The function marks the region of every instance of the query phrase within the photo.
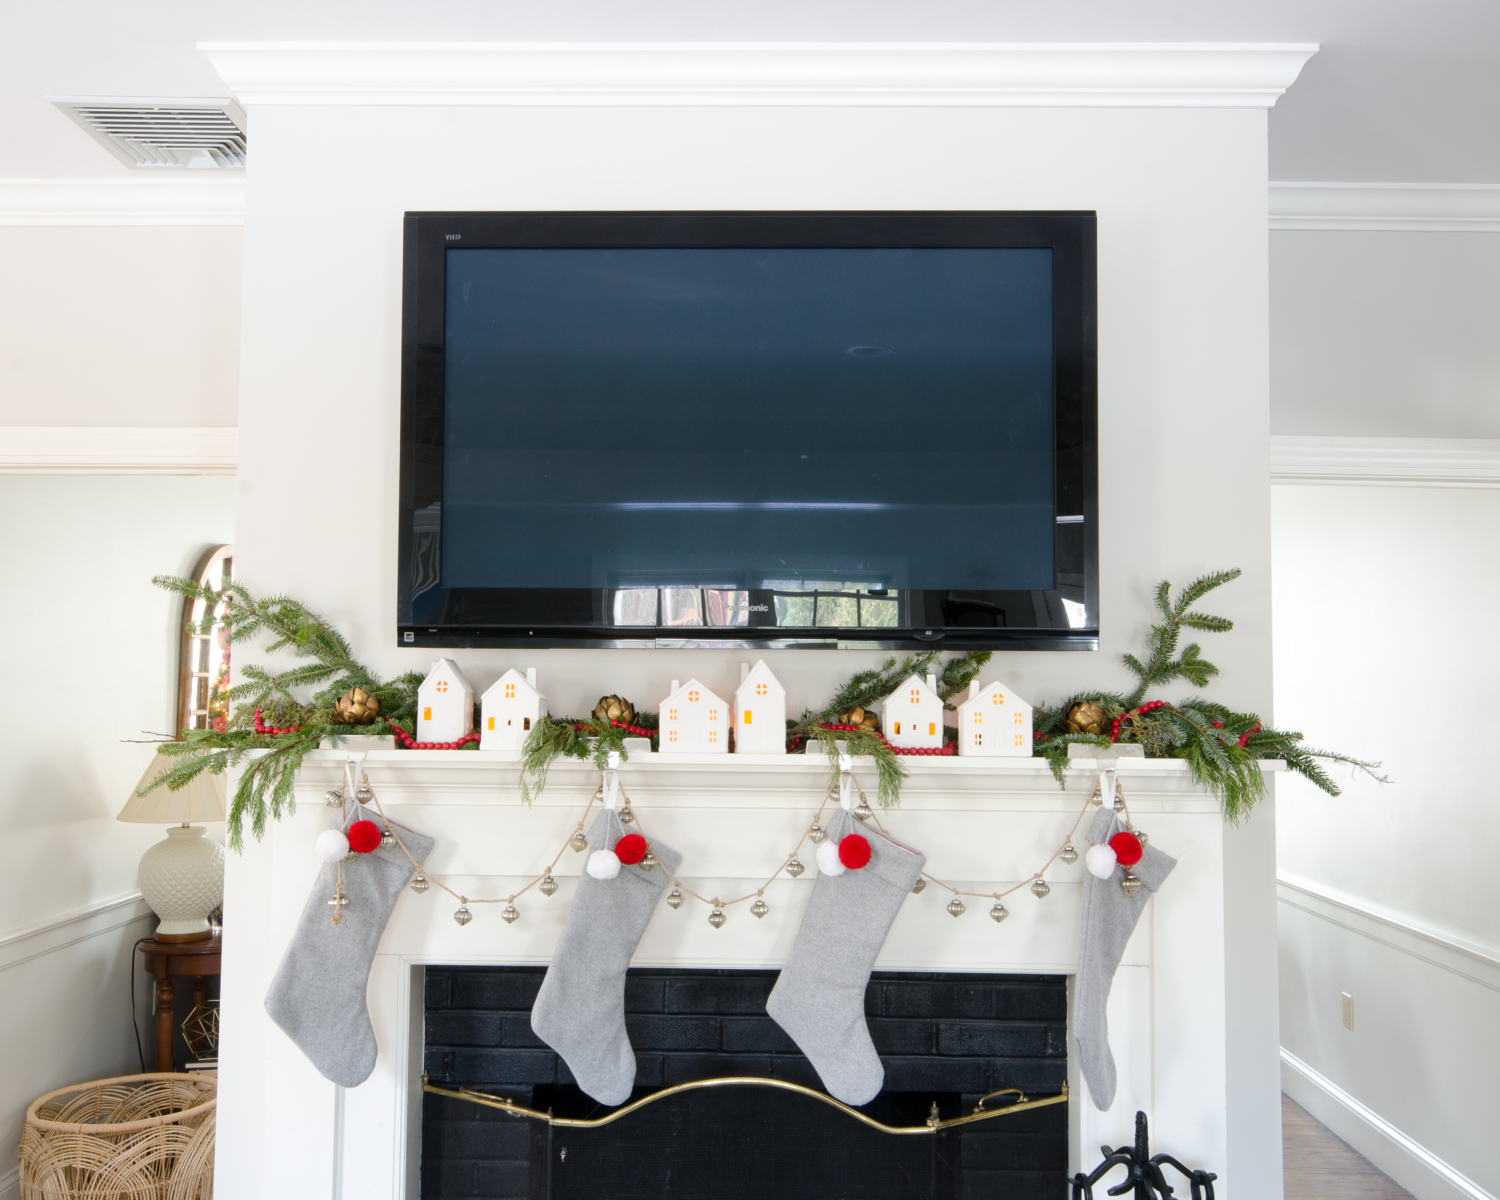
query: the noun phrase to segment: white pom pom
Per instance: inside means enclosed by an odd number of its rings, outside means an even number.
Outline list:
[[[591,853],[586,863],[586,869],[588,874],[595,879],[604,880],[614,879],[620,873],[621,865],[619,858],[612,850],[600,849]]]
[[[340,861],[349,853],[349,842],[344,833],[336,829],[328,829],[319,834],[315,843],[315,852],[320,859],[330,863]]]
[[[830,839],[817,846],[816,859],[820,871],[824,874],[830,876],[837,876],[842,874],[846,869],[839,857],[838,844]]]
[[[1112,877],[1117,865],[1117,854],[1107,843],[1090,847],[1085,856],[1086,867],[1091,874],[1100,879],[1106,880]]]

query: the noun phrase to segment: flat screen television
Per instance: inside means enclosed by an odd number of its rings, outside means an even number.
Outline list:
[[[1098,638],[1095,218],[1094,212],[421,213],[405,214],[397,642],[419,646],[784,647],[1093,649]]]

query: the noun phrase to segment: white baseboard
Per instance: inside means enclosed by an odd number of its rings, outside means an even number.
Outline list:
[[[1283,1048],[1281,1052],[1281,1070],[1283,1091],[1369,1161],[1420,1200],[1497,1200],[1494,1196]]]

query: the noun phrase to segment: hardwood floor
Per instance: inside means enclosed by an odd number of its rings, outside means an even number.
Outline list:
[[[1285,1200],[1414,1200],[1411,1194],[1386,1176],[1284,1093],[1282,1105]]]

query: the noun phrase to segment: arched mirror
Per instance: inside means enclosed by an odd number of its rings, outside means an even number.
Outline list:
[[[213,604],[201,599],[185,600],[181,635],[177,723],[177,732],[193,729],[226,729],[229,717],[230,649],[222,624],[223,600]],[[193,578],[220,593],[232,577],[233,545],[218,545],[206,551],[195,568]]]

